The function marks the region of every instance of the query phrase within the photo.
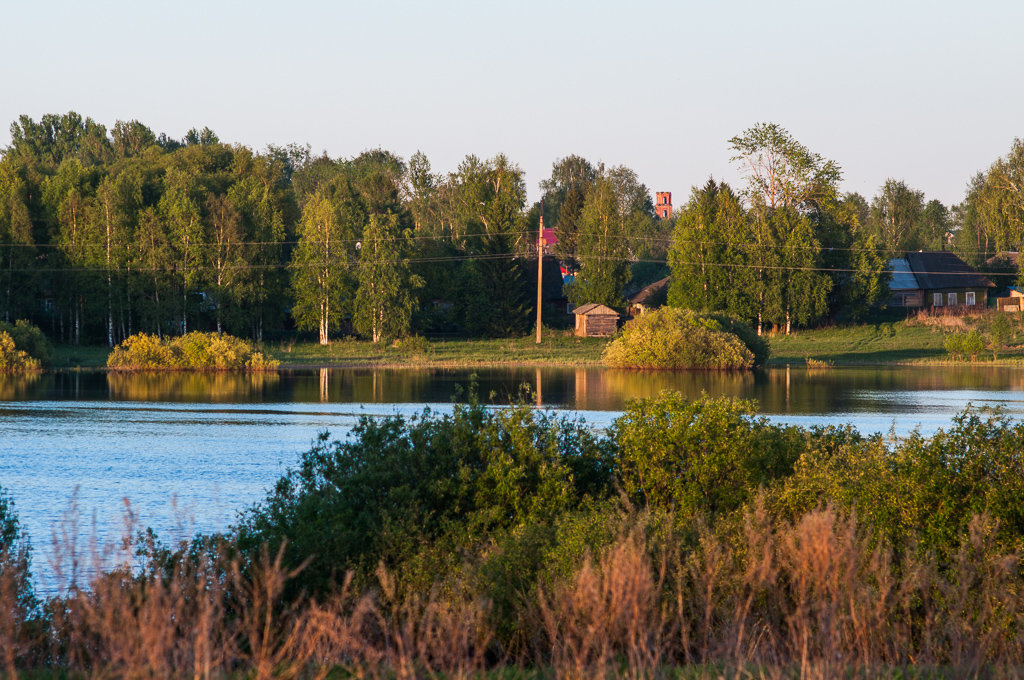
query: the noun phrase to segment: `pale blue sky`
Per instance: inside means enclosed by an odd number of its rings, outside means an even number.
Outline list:
[[[555,159],[571,153],[634,168],[651,190],[671,190],[677,205],[710,174],[739,183],[739,173],[729,161],[728,138],[759,121],[779,122],[811,149],[842,164],[845,189],[871,196],[888,176],[899,178],[948,204],[961,200],[968,178],[1008,151],[1014,137],[1024,135],[1024,2],[797,1],[633,2],[534,0],[495,3],[482,1],[276,2],[22,2],[6,4],[0,16],[0,146],[9,144],[7,125],[22,113],[34,116],[73,109],[111,127],[115,120],[137,118],[159,132],[180,138],[189,127],[208,125],[224,140],[263,148],[267,143],[308,142],[314,150],[345,157],[379,145],[406,157],[421,148],[438,171],[452,170],[467,152],[487,157],[504,151],[526,171],[531,200]]]

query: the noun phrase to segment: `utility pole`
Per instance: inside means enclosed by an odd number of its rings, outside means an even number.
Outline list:
[[[543,203],[541,203],[540,219],[538,232],[537,249],[537,304],[536,335],[536,345],[542,342],[541,328],[542,324],[542,272],[543,250],[544,243],[543,234],[544,229],[543,214]]]

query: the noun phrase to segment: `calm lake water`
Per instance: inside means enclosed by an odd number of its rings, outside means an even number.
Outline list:
[[[226,529],[241,510],[257,501],[323,429],[343,437],[360,416],[418,412],[426,405],[440,411],[449,410],[453,395],[471,382],[471,370],[365,370],[333,369],[317,371],[286,371],[272,375],[116,375],[99,372],[65,372],[16,377],[0,375],[0,483],[14,499],[24,528],[44,556],[54,535],[94,536],[101,544],[114,540],[123,531],[126,498],[138,522],[169,538]],[[804,425],[850,422],[865,432],[931,432],[949,425],[953,416],[968,405],[1003,407],[1012,418],[1024,417],[1024,370],[1000,368],[926,368],[847,368],[822,371],[776,369],[755,373],[639,372],[598,369],[521,369],[476,371],[478,393],[488,403],[503,404],[520,397],[526,385],[530,401],[546,408],[576,412],[596,427],[606,427],[632,398],[655,396],[663,389],[674,389],[696,398],[703,392],[758,400],[761,412],[773,420]],[[35,571],[49,575],[53,568],[37,555]]]

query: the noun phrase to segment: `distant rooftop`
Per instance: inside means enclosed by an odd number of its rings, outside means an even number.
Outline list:
[[[919,288],[917,281],[912,272],[908,261],[903,258],[894,258],[889,261],[888,266],[892,274],[892,279],[889,286],[890,291],[915,290]]]

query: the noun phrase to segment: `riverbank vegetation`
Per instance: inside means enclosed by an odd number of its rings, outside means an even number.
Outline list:
[[[754,415],[753,403],[666,395],[632,404],[607,433],[524,406],[492,409],[471,401],[449,413],[362,419],[349,437],[334,440],[327,434],[227,533],[169,545],[146,533],[83,570],[88,557],[65,545],[54,561],[65,582],[58,594],[35,594],[26,573],[31,563],[9,499],[0,494],[0,660],[7,672],[222,677],[234,674],[322,677],[330,671],[360,677],[801,677],[1012,676],[1024,655],[1023,515],[1018,501],[1024,491],[1024,426],[990,413],[964,412],[945,433],[891,440],[839,427],[810,429],[774,425]]]
[[[616,368],[680,369],[748,369],[765,364],[769,354],[769,342],[756,335],[744,322],[722,315],[701,315],[687,310],[665,307],[644,314],[626,323],[620,333],[605,349],[602,357],[605,364]]]
[[[36,370],[40,368],[40,362],[36,359],[32,357],[26,352],[17,348],[16,344],[12,336],[5,331],[0,331],[0,372],[5,373],[10,373]]]
[[[194,331],[185,335],[163,339],[144,333],[136,334],[125,339],[109,355],[106,362],[108,368],[121,371],[183,370],[216,371],[263,371],[276,369],[279,362],[265,356],[249,342],[226,334],[208,333]]]
[[[20,319],[13,323],[0,321],[0,372],[7,373],[30,371],[37,370],[50,360],[52,347],[40,329],[26,320]]]
[[[789,334],[766,334],[759,341],[770,343],[771,355],[764,365],[808,365],[808,358],[838,367],[864,365],[950,364],[995,363],[1001,365],[1024,365],[1024,319],[1014,314],[987,311],[963,316],[923,313],[908,317],[889,315],[883,320],[800,330]],[[260,345],[258,350],[284,368],[352,367],[379,368],[412,368],[500,366],[599,366],[610,339],[579,338],[564,330],[545,329],[541,345],[536,343],[533,335],[496,339],[408,337],[385,344],[350,337],[334,340],[326,347],[310,341],[285,340]],[[106,366],[109,350],[101,346],[56,345],[48,365],[57,368],[100,368]],[[969,333],[975,329],[986,347],[973,357],[949,354],[945,345],[949,336]]]

